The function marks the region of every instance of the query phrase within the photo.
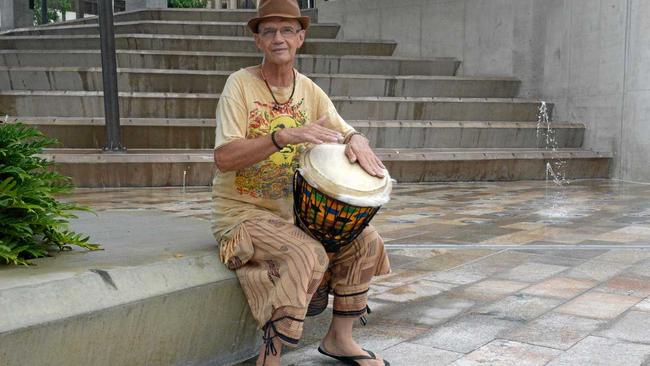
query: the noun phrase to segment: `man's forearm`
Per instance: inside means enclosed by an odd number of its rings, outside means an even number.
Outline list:
[[[270,135],[250,139],[238,139],[220,147],[214,151],[214,159],[217,167],[221,172],[235,171],[247,168],[267,158],[272,154],[278,151],[277,147],[272,142]]]
[[[214,155],[215,164],[219,170],[223,172],[240,170],[251,166],[265,159],[283,147],[289,144],[312,143],[316,144],[325,143],[334,143],[339,142],[342,138],[341,134],[322,126],[326,122],[326,118],[323,117],[312,123],[307,124],[301,127],[282,129],[275,131],[275,140],[278,145],[273,142],[271,134],[253,139],[239,139],[222,146],[215,150]]]

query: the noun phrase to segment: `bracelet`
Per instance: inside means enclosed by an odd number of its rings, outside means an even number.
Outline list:
[[[271,133],[271,138],[272,142],[278,150],[282,150],[283,148],[278,143],[275,138],[275,134],[279,131],[277,130],[276,130]]]
[[[365,135],[360,132],[356,131],[352,131],[346,136],[343,142],[345,144],[349,143],[349,142],[354,135],[360,135],[365,138],[366,138]]]

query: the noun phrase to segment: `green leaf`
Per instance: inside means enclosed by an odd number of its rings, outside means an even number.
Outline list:
[[[93,212],[90,208],[71,202],[60,202],[54,195],[71,193],[74,187],[70,178],[53,171],[54,162],[42,158],[43,149],[57,143],[55,139],[48,138],[35,128],[19,123],[1,123],[0,128],[0,239],[0,262],[16,265],[29,265],[29,259],[47,256],[50,248],[62,250],[76,246],[90,250],[101,250],[100,245],[89,242],[91,238],[69,230],[68,225],[69,220],[77,218],[75,211]]]

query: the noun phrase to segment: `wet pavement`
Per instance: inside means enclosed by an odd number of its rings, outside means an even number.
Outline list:
[[[375,351],[397,365],[650,365],[650,196],[650,186],[609,180],[576,181],[561,187],[545,182],[518,182],[397,185],[391,202],[383,208],[373,222],[385,239],[394,272],[373,282],[369,303],[373,311],[366,326],[355,326],[355,337],[364,347]],[[94,210],[119,209],[133,210],[154,209],[210,220],[210,194],[206,188],[164,189],[77,190],[71,200],[90,205]],[[321,365],[334,364],[315,350],[326,330],[332,312],[307,319],[303,338],[297,350],[285,350],[283,365]]]

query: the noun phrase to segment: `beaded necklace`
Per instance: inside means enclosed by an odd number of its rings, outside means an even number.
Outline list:
[[[274,104],[273,109],[276,110],[280,110],[282,106],[289,104],[291,102],[294,95],[296,83],[296,73],[295,69],[292,69],[293,75],[293,82],[292,91],[290,96],[288,100],[284,103],[279,103],[274,94],[264,74],[263,69],[264,68],[260,67],[260,71],[262,78],[264,81],[268,89],[271,94],[274,101]]]

